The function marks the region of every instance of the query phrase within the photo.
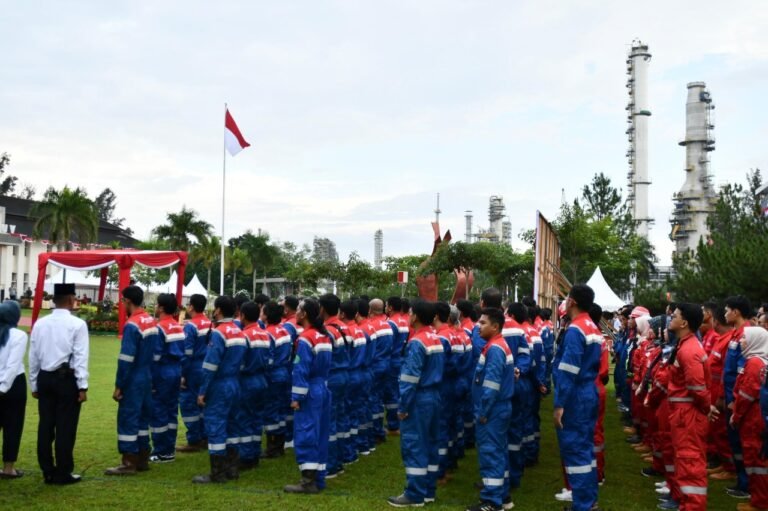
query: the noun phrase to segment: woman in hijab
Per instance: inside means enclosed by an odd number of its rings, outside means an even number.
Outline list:
[[[760,327],[746,327],[740,343],[743,357],[746,361],[743,372],[738,375],[734,389],[734,402],[728,406],[732,407],[731,425],[739,431],[743,452],[744,462],[749,479],[750,504],[739,504],[738,510],[768,510],[768,460],[762,458],[761,453],[765,425],[760,408],[760,393],[765,377],[768,360],[768,331]]]
[[[0,305],[0,428],[3,434],[2,449],[3,469],[0,473],[0,479],[11,479],[21,477],[23,472],[13,467],[17,459],[24,424],[27,395],[27,389],[24,366],[24,357],[27,347],[28,335],[17,328],[20,317],[20,310],[17,302],[9,300]]]

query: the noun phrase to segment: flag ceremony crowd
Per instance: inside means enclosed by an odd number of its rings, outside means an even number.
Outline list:
[[[153,464],[173,462],[179,453],[208,452],[211,471],[191,478],[194,484],[224,483],[258,467],[262,459],[281,458],[292,447],[300,474],[298,482],[284,486],[287,493],[317,494],[361,457],[372,456],[387,436],[399,437],[405,483],[403,492],[386,500],[393,507],[420,507],[439,498],[438,491],[465,456],[477,456],[479,501],[465,509],[473,511],[512,509],[515,490],[526,483],[525,470],[539,461],[540,438],[540,403],[550,395],[554,401],[553,417],[562,466],[563,490],[553,497],[569,510],[598,510],[598,489],[606,477],[604,424],[610,361],[613,357],[616,398],[626,424],[627,441],[648,463],[642,475],[661,479],[647,490],[658,493],[660,509],[706,510],[708,478],[734,480],[727,494],[742,500],[738,510],[768,509],[768,388],[765,383],[768,348],[765,305],[755,312],[747,299],[735,295],[721,304],[671,304],[664,315],[651,317],[646,307],[629,305],[614,314],[600,309],[589,286],[576,284],[554,314],[527,297],[521,303],[507,301],[496,288],[485,289],[478,304],[463,299],[454,304],[396,297],[341,299],[330,293],[315,298],[286,296],[278,302],[264,296],[217,296],[208,315],[206,296],[193,294],[186,305],[186,318],[181,325],[175,294],[158,295],[154,317],[144,310],[144,291],[132,284],[120,292],[129,316],[122,336],[113,397],[117,404],[117,444],[121,463],[103,472],[109,476],[139,476]],[[56,284],[54,299],[58,309],[38,322],[32,332],[29,353],[29,386],[39,403],[38,460],[47,484],[77,484],[72,455],[79,412],[88,392],[88,334],[84,322],[69,313],[75,300],[74,284]],[[0,304],[0,402],[5,480],[24,475],[14,467],[21,437],[26,389],[24,362],[28,336],[16,328],[21,314],[15,301]],[[177,447],[179,415],[187,431]]]

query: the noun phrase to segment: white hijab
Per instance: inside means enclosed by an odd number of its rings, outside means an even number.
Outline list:
[[[744,336],[745,342],[742,351],[742,356],[746,359],[754,357],[759,357],[768,364],[768,331],[760,327],[744,327]]]
[[[647,337],[650,330],[650,322],[651,316],[641,316],[636,318],[635,317],[635,322],[637,330],[638,336],[643,338]]]

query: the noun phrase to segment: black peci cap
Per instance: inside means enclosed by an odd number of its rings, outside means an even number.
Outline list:
[[[59,284],[54,284],[54,296],[61,296],[76,295],[75,284],[71,283],[61,283]]]

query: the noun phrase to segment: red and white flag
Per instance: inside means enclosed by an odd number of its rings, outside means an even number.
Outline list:
[[[233,118],[227,108],[225,115],[225,147],[231,156],[235,156],[244,149],[251,145],[245,140]]]

